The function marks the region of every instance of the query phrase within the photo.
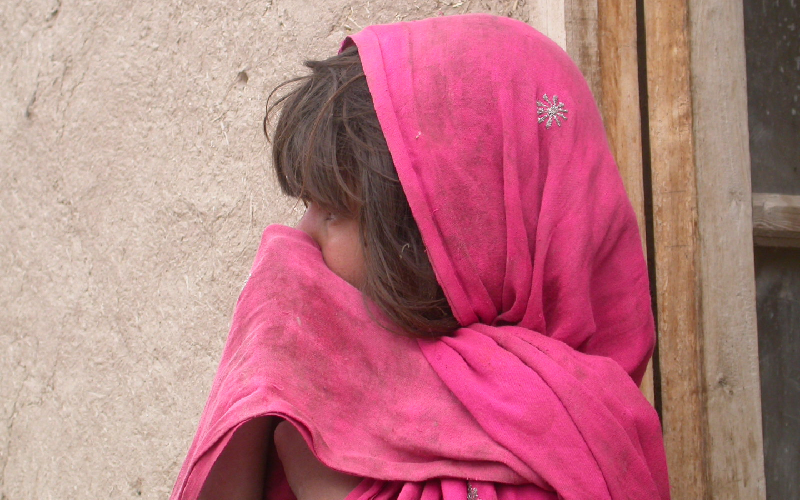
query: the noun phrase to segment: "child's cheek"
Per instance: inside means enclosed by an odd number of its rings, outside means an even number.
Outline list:
[[[357,221],[350,219],[336,220],[327,227],[326,236],[320,244],[325,262],[333,272],[352,285],[357,288],[361,288],[365,280],[365,265],[363,249],[359,236],[359,227]]]

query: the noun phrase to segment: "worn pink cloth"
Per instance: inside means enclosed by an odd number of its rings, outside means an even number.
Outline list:
[[[295,424],[318,457],[331,467],[366,478],[348,499],[669,499],[666,465],[658,417],[637,388],[653,347],[654,335],[647,275],[635,219],[607,144],[599,113],[584,79],[565,53],[551,41],[524,23],[485,15],[467,15],[371,27],[345,41],[357,45],[382,129],[438,278],[462,327],[450,338],[420,341],[392,334],[376,324],[380,315],[357,291],[327,269],[314,242],[302,232],[276,225],[266,229],[250,278],[237,304],[228,341],[196,436],[174,488],[172,499],[195,499],[212,464],[238,425],[258,415],[277,415]],[[292,498],[277,468],[266,496],[280,500]]]

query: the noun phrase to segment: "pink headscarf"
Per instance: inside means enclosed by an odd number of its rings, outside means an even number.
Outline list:
[[[327,269],[314,242],[302,232],[281,226],[267,227],[250,278],[239,299],[225,351],[196,435],[171,498],[196,499],[212,464],[239,425],[260,415],[277,415],[295,424],[319,459],[332,468],[367,478],[347,499],[373,498],[516,499],[669,499],[665,459],[658,417],[637,388],[652,350],[654,337],[647,276],[636,221],[609,151],[598,110],[578,69],[555,43],[521,22],[484,15],[468,15],[370,27],[344,42],[357,45],[375,107],[404,190],[422,234],[435,272],[462,327],[453,337],[420,341],[398,336],[379,327],[360,293]],[[270,498],[291,498],[278,468],[268,493]]]

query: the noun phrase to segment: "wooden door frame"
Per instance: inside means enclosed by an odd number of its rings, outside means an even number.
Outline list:
[[[656,370],[643,385],[643,390],[661,413],[672,493],[674,499],[764,499],[765,495],[753,256],[753,229],[744,42],[743,8],[741,0],[554,0],[531,7],[531,23],[563,46],[583,70],[603,112],[610,143],[639,220],[652,272],[658,331]],[[642,41],[645,51],[636,51]]]

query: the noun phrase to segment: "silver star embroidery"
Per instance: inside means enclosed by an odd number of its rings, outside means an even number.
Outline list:
[[[467,500],[481,500],[479,496],[478,497],[478,493],[477,489],[468,482],[467,485]]]
[[[538,123],[546,122],[546,129],[548,129],[552,126],[553,120],[560,128],[561,124],[561,120],[567,120],[566,113],[569,113],[563,102],[559,102],[558,96],[554,94],[552,102],[550,100],[547,94],[544,94],[542,100],[537,102],[537,107]]]

